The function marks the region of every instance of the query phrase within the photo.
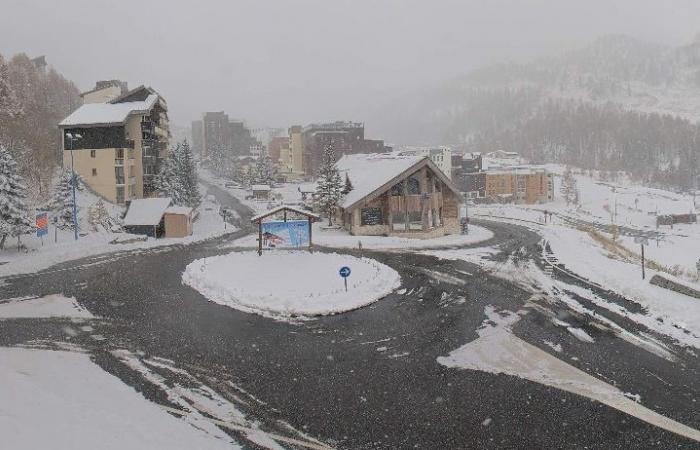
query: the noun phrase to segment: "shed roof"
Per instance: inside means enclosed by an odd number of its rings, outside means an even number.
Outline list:
[[[165,211],[166,214],[179,214],[188,215],[192,213],[193,209],[189,207],[183,206],[169,206]]]
[[[256,191],[267,191],[271,190],[271,187],[268,185],[252,185],[251,188],[251,190]]]
[[[116,103],[92,103],[83,105],[59,123],[59,127],[69,127],[85,125],[87,126],[106,125],[120,125],[124,123],[131,114],[148,113],[160,98],[155,94],[150,94],[145,101],[140,101]]]
[[[156,198],[136,199],[132,200],[124,220],[124,225],[129,226],[146,225],[157,226],[171,202],[171,198],[165,198]]]

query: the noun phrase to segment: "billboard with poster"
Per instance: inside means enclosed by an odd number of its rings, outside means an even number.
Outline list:
[[[262,222],[262,244],[263,248],[284,248],[307,247],[309,244],[309,220],[289,220],[287,221],[276,221]]]

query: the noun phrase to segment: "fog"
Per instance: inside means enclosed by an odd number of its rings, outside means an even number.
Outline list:
[[[688,42],[699,29],[700,1],[619,1],[505,0],[489,1],[341,0],[265,1],[136,1],[64,0],[57,2],[30,0],[2,0],[0,23],[0,52],[6,56],[23,51],[31,56],[46,55],[49,63],[84,90],[91,88],[98,79],[124,79],[132,86],[147,84],[158,90],[168,101],[173,122],[185,125],[206,110],[223,110],[254,125],[280,126],[329,119],[363,120],[367,110],[405,92],[447,80],[482,65],[503,60],[523,60],[582,45],[605,33],[623,33],[647,40],[673,44]]]

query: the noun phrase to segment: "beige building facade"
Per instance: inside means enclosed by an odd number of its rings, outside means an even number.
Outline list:
[[[133,199],[157,195],[153,182],[161,161],[167,154],[170,135],[167,113],[167,103],[153,89],[142,86],[114,98],[105,103],[86,103],[60,123],[63,140],[63,167],[74,167],[91,190],[111,202],[123,204]],[[106,99],[113,91],[113,86],[107,86],[102,94]]]

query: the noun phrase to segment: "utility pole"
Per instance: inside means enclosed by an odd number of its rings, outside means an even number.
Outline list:
[[[74,167],[74,157],[73,152],[74,146],[74,142],[82,138],[81,134],[77,134],[66,133],[65,136],[69,141],[70,145],[71,165],[71,170],[72,176],[71,180],[72,192],[72,198],[73,206],[72,204],[73,216],[74,238],[77,242],[78,239],[78,230],[77,213],[76,190],[76,177]]]
[[[644,249],[644,245],[642,242],[641,247],[641,262],[642,278],[644,281],[645,277],[645,258]]]

